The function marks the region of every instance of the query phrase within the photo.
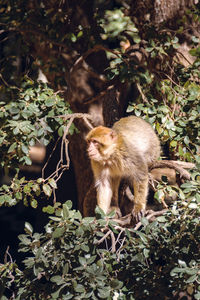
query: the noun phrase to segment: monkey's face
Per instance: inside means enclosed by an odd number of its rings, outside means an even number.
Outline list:
[[[88,154],[90,159],[97,161],[104,161],[108,159],[112,153],[116,138],[115,131],[114,133],[112,129],[101,126],[100,126],[91,130],[88,134],[86,138],[86,140],[88,144],[88,150],[87,148]]]

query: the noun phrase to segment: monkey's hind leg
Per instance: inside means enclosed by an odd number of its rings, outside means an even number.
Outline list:
[[[132,213],[136,220],[138,222],[144,214],[146,207],[147,198],[148,192],[148,175],[146,178],[141,181],[136,181],[135,179],[133,184],[134,190],[134,207]]]

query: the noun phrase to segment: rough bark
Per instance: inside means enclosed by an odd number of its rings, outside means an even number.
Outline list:
[[[163,23],[166,28],[174,27],[178,25],[176,20],[184,15],[186,10],[190,8],[197,3],[195,0],[152,0],[143,1],[141,0],[135,0],[131,2],[131,8],[129,12],[130,16],[134,19],[135,23],[139,25],[138,27],[141,31],[145,29],[145,22],[149,22],[157,27],[162,27]]]

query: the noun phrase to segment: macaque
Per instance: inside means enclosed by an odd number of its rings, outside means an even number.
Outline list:
[[[160,143],[158,138],[151,126],[141,118],[133,116],[129,116],[121,119],[114,124],[112,128],[101,126],[92,129],[88,134],[86,138],[88,145],[88,155],[91,161],[91,164],[95,180],[95,184],[97,191],[97,204],[106,214],[110,212],[111,209],[116,208],[116,212],[119,212],[118,201],[118,191],[120,182],[122,178],[128,178],[134,189],[134,203],[133,214],[136,218],[141,217],[145,210],[148,192],[148,169],[152,163],[156,161],[160,155]]]

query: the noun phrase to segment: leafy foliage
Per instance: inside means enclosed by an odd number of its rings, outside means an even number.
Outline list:
[[[172,158],[175,157],[178,159],[191,161],[199,159],[197,154],[199,150],[199,131],[200,121],[199,117],[200,111],[199,101],[200,97],[200,91],[199,87],[196,83],[188,81],[182,86],[175,85],[173,88],[170,80],[164,80],[160,82],[161,91],[165,98],[165,105],[160,104],[149,92],[148,97],[148,103],[141,103],[130,105],[128,109],[129,111],[133,111],[138,116],[144,116],[156,129],[163,143],[169,143],[169,150]]]
[[[199,299],[199,269],[200,265],[199,252],[200,233],[199,229],[200,198],[194,197],[190,202],[179,201],[172,206],[171,210],[151,223],[146,219],[142,219],[143,228],[139,232],[132,229],[122,229],[113,221],[102,214],[101,210],[97,210],[97,218],[83,218],[79,212],[71,209],[72,205],[70,201],[64,203],[62,209],[57,207],[55,216],[51,216],[44,234],[33,233],[33,229],[29,222],[25,224],[25,234],[20,234],[20,251],[29,254],[25,261],[25,272],[21,272],[14,263],[0,266],[1,284],[4,288],[11,286],[11,281],[5,279],[15,275],[15,293],[16,299],[49,299],[49,295],[53,299],[111,299],[115,294],[120,299],[160,299],[167,297],[171,300],[174,294],[185,291],[189,295],[194,296],[195,299]],[[113,231],[116,238],[116,252],[111,251],[111,241],[109,237],[99,244],[100,240],[105,236],[108,229]],[[187,199],[188,191],[184,190]]]
[[[50,197],[53,189],[57,188],[56,181],[52,178],[46,179],[40,178],[28,181],[24,178],[18,178],[19,164],[31,165],[32,162],[29,156],[29,148],[39,142],[47,146],[54,136],[55,132],[62,136],[68,121],[61,117],[72,113],[69,107],[61,97],[45,84],[39,83],[35,83],[30,80],[26,80],[22,85],[20,89],[13,88],[5,89],[4,100],[1,104],[3,105],[0,112],[1,123],[0,132],[0,165],[5,174],[9,174],[10,169],[17,173],[9,186],[4,184],[0,189],[0,205],[14,206],[21,199],[26,206],[30,203],[33,208],[36,208],[38,204],[36,198],[42,194],[43,196]],[[72,135],[75,128],[72,123],[69,131]],[[15,101],[11,96],[14,90]]]
[[[29,157],[29,147],[35,145],[37,141],[43,143],[46,147],[54,135],[52,134],[57,131],[62,137],[65,121],[59,116],[71,113],[69,107],[58,94],[54,93],[52,89],[41,83],[37,84],[30,80],[24,82],[19,91],[15,89],[15,100],[9,97],[13,90],[9,90],[9,95],[6,94],[7,90],[5,90],[5,101],[1,101],[2,108],[0,114],[1,121],[0,138],[0,143],[1,167],[7,170],[11,168],[18,167],[19,163],[29,165],[32,163]],[[70,132],[73,133],[73,128]]]
[[[52,177],[46,179],[40,178],[36,180],[26,180],[25,177],[18,179],[17,174],[13,179],[11,185],[5,185],[4,183],[0,189],[0,206],[4,205],[11,206],[15,205],[21,200],[25,206],[29,205],[34,208],[37,208],[38,204],[38,199],[42,200],[48,198],[52,195],[53,189],[57,188],[56,180]],[[54,213],[54,208],[49,205],[47,207],[43,207],[43,211],[49,213]],[[59,206],[58,202],[55,204]]]
[[[102,19],[99,20],[100,24],[103,29],[102,38],[103,40],[107,40],[114,41],[116,44],[116,40],[121,41],[126,41],[124,34],[125,31],[129,32],[130,35],[133,39],[135,43],[139,43],[140,39],[138,35],[138,30],[134,25],[130,18],[130,17],[124,15],[123,11],[120,9],[116,9],[114,10],[106,10],[104,15]]]

